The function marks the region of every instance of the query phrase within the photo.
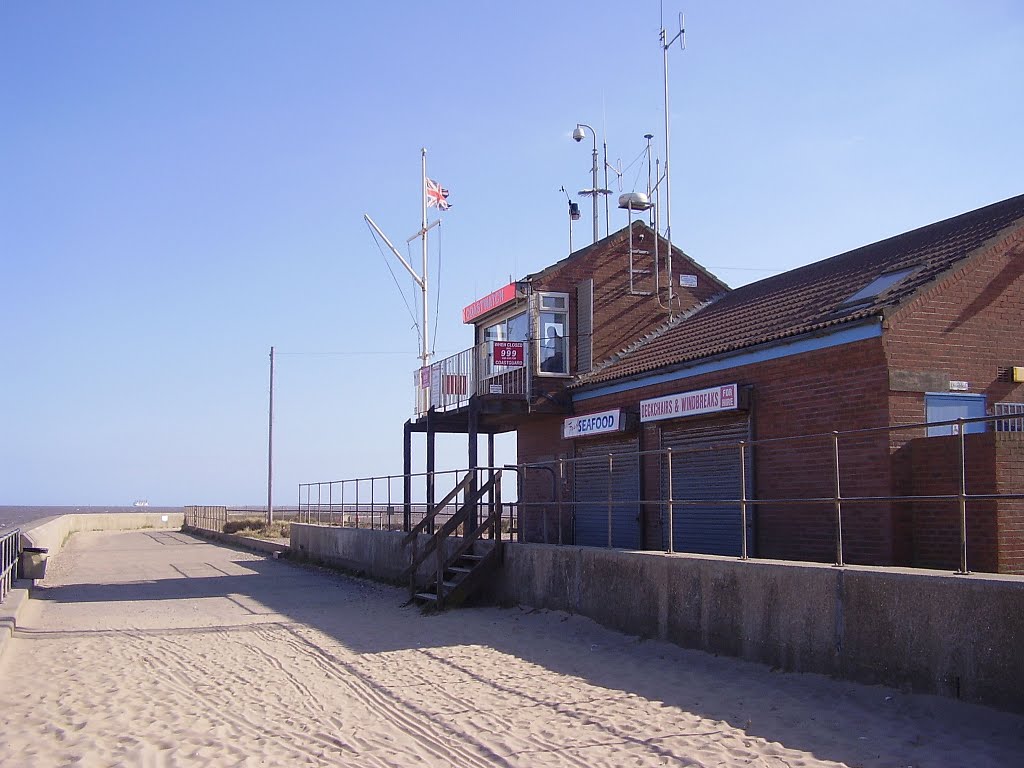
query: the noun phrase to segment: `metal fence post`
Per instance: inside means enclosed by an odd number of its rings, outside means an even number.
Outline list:
[[[746,442],[741,440],[739,444],[740,458],[741,504],[741,560],[748,560],[747,526],[748,514],[746,482]]]
[[[960,520],[960,569],[956,572],[961,575],[969,574],[967,563],[967,532],[966,509],[966,470],[964,424],[963,417],[957,419],[957,427],[959,438],[959,479],[958,500]]]
[[[560,457],[558,460],[559,472],[558,484],[556,490],[556,504],[558,519],[558,544],[563,546],[563,491],[565,474],[564,471],[564,459]]]
[[[668,551],[671,554],[674,550],[674,502],[672,460],[672,447],[666,449],[667,468],[668,502],[668,527],[667,531]]]
[[[834,503],[836,519],[836,567],[844,567],[843,557],[842,534],[842,509],[840,475],[839,442],[839,435],[838,431],[833,431],[834,481]]]
[[[613,454],[608,453],[608,487],[607,506],[608,510],[607,521],[607,544],[608,548],[612,548],[612,506],[613,476]]]

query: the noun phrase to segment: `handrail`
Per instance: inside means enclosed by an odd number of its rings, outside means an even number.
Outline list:
[[[499,502],[495,508],[481,524],[474,530],[466,533],[463,537],[463,542],[453,555],[454,559],[468,551],[477,540],[481,538],[486,528],[491,528],[495,539],[500,540],[500,525],[496,525],[502,516],[501,503]],[[498,498],[500,499],[500,471],[489,484],[495,487]],[[487,490],[481,489],[482,493]]]
[[[457,353],[417,369],[415,377],[415,394],[414,413],[419,417],[432,408],[442,411],[462,407],[476,394],[490,394],[492,384],[506,395],[529,396],[532,365],[531,350],[534,340],[529,339],[521,341],[492,340],[481,342]],[[496,343],[520,347],[519,359],[494,358],[493,350]]]
[[[422,553],[417,554],[414,549],[408,570],[414,581],[416,569],[440,546],[440,542],[447,538],[461,525],[468,520],[471,509],[478,504],[480,499],[491,490],[500,479],[501,469],[495,475],[479,488],[472,498],[465,500],[461,508],[435,533],[427,543]],[[405,543],[415,541],[411,534],[405,538]],[[469,537],[472,532],[467,532],[464,537]],[[468,474],[467,480],[472,478],[472,474]],[[481,526],[476,529],[480,530]]]
[[[814,541],[807,551],[814,559],[833,556],[837,565],[845,563],[852,525],[860,526],[859,518],[869,506],[940,502],[949,507],[953,517],[939,521],[928,519],[914,525],[938,526],[960,545],[958,554],[943,542],[922,554],[920,563],[956,563],[958,574],[970,573],[967,554],[968,520],[977,520],[970,505],[987,502],[1014,502],[1024,499],[1021,486],[991,488],[973,480],[964,454],[974,452],[972,425],[995,424],[998,442],[1024,439],[1024,403],[1001,404],[1000,412],[986,416],[883,425],[840,432],[816,432],[736,441],[732,439],[671,449],[672,463],[684,465],[698,454],[735,454],[743,468],[735,484],[706,495],[699,489],[670,488],[666,498],[664,486],[645,485],[640,498],[617,500],[609,485],[608,498],[602,498],[609,515],[626,507],[645,510],[662,530],[669,552],[690,550],[673,523],[664,528],[667,517],[672,523],[680,511],[700,507],[735,510],[736,552],[746,560],[752,555],[747,549],[755,518],[750,515],[772,506],[824,507],[814,511]],[[503,467],[518,471],[520,479],[537,468],[549,472],[553,488],[546,494],[543,486],[520,489],[520,498],[509,505],[520,542],[575,543],[577,510],[599,503],[590,498],[578,501],[570,494],[564,498],[563,488],[572,488],[573,471],[594,461],[594,457],[560,458]],[[915,434],[952,442],[942,449],[949,459],[941,476],[896,484],[897,473],[872,485],[860,471],[865,462],[892,462],[898,449],[916,439]],[[793,444],[816,452],[815,476],[807,480],[791,479],[774,490],[780,495],[768,495],[768,488],[747,487],[757,476],[749,472],[756,451],[777,451]],[[667,447],[625,452],[666,482],[671,475],[658,461],[667,462]],[[389,485],[397,479],[462,477],[464,472],[494,472],[501,467],[474,468],[382,477]],[[773,452],[773,462],[797,460]],[[834,540],[835,553],[826,553],[827,539]],[[947,428],[946,438],[934,434],[935,428]],[[300,499],[313,484],[300,485]],[[409,504],[411,484],[402,497]],[[915,514],[913,508],[900,514]],[[612,454],[617,465],[619,454]]]
[[[469,485],[473,478],[473,472],[467,472],[462,481],[452,489],[444,499],[433,507],[416,526],[412,528],[404,538],[402,543],[404,547],[409,543],[426,528],[428,524],[432,524],[437,515],[441,510],[445,509],[452,500]]]
[[[4,600],[12,588],[18,565],[21,547],[20,542],[20,528],[15,528],[0,534],[0,604]]]

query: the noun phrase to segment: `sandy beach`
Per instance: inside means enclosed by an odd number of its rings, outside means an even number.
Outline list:
[[[608,631],[579,616],[517,608],[475,608],[428,616],[406,606],[403,590],[220,547],[177,532],[77,533],[49,566],[0,661],[0,764],[14,766],[564,766],[973,766],[1019,766],[1024,749],[1024,718],[947,699],[792,674]]]

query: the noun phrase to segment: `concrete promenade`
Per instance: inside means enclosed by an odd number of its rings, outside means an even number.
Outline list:
[[[298,765],[619,766],[623,765],[760,766],[1004,766],[1018,764],[1024,749],[1024,718],[947,699],[831,680],[817,675],[781,674],[763,666],[624,635],[562,612],[485,608],[425,616],[405,603],[402,590],[216,545],[169,529],[123,532],[81,532],[71,536],[24,607],[0,660],[0,766],[289,766]]]

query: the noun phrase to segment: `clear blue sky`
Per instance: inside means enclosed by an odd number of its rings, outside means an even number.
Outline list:
[[[441,267],[437,352],[446,355],[471,345],[458,311],[471,300],[566,255],[565,185],[571,192],[589,186],[590,138],[577,145],[568,136],[578,120],[594,126],[608,142],[610,160],[628,164],[642,151],[644,132],[664,136],[658,2],[541,3],[7,2],[0,5],[0,311],[0,504],[104,504],[259,503],[265,499],[269,346],[278,349],[275,434],[275,503],[294,504],[297,482],[400,472],[403,422],[411,415],[418,340],[412,322],[361,215],[368,212],[398,244],[418,228],[420,147],[428,148],[428,172],[450,189],[453,206],[431,248]],[[1024,192],[1024,6],[1016,0],[828,3],[691,0],[666,6],[666,17],[686,12],[687,50],[671,52],[673,240],[734,286]],[[440,454],[449,466],[464,464],[464,440],[447,439]],[[590,243],[589,202],[583,201],[584,218],[575,227],[575,245]],[[646,186],[636,166],[624,176],[622,190]],[[626,223],[613,209],[612,230]]]

